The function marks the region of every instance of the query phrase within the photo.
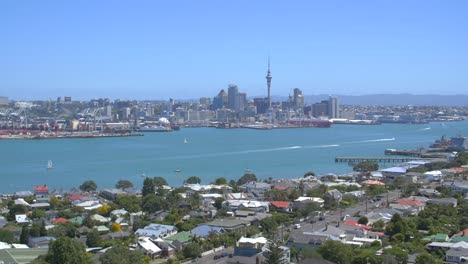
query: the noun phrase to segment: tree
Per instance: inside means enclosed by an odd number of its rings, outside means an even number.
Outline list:
[[[217,185],[225,185],[227,184],[227,180],[223,177],[219,177],[221,178],[217,178],[214,183]]]
[[[223,199],[225,198],[219,197],[215,199],[214,205],[218,210],[222,208],[222,204],[225,200]]]
[[[29,233],[31,237],[39,237],[40,235],[40,231],[41,227],[39,223],[33,223],[32,225]]]
[[[34,209],[31,215],[31,218],[34,219],[38,219],[46,216],[46,215],[45,211],[37,208],[35,209]]]
[[[154,186],[158,187],[166,185],[168,185],[168,184],[165,178],[161,177],[154,177],[153,180]]]
[[[100,260],[102,264],[124,264],[128,263],[137,264],[143,264],[144,255],[139,251],[135,250],[131,250],[127,247],[119,245],[114,247],[113,247],[105,252],[99,259]]]
[[[353,253],[351,247],[339,241],[327,240],[317,249],[317,252],[325,259],[332,262],[339,264],[350,264],[352,259]]]
[[[358,220],[358,224],[367,225],[368,221],[368,218],[365,216],[361,216]]]
[[[303,177],[306,178],[310,176],[316,176],[316,174],[314,172],[310,171],[308,172],[306,172]]]
[[[29,231],[28,224],[24,224],[23,223],[21,232],[20,237],[20,241],[18,241],[22,244],[28,244],[29,238],[30,234],[29,236]]]
[[[142,205],[142,209],[146,212],[148,213],[152,213],[160,210],[169,207],[166,200],[165,201],[164,197],[158,196],[154,194],[150,194],[143,197]]]
[[[9,207],[10,210],[8,216],[8,221],[14,221],[15,219],[16,214],[25,214],[27,212],[27,208],[23,205],[19,204],[15,204]]]
[[[184,247],[182,251],[184,256],[187,258],[195,258],[199,256],[202,252],[202,250],[199,243],[191,242]]]
[[[190,184],[199,184],[201,183],[201,179],[199,177],[195,176],[192,176],[188,178],[185,182],[185,183]]]
[[[79,186],[79,189],[84,192],[92,192],[96,191],[97,187],[97,186],[95,182],[91,180],[86,180],[88,181],[83,182],[83,184]]]
[[[135,213],[141,211],[141,204],[142,200],[141,197],[136,196],[132,195],[117,195],[116,200],[116,202],[119,206],[132,213]]]
[[[269,240],[267,244],[268,250],[268,252],[265,257],[266,259],[265,258],[266,263],[271,264],[279,264],[286,263],[285,259],[283,259],[283,251],[280,247],[279,243],[275,242],[277,241]]]
[[[101,244],[101,239],[98,231],[94,229],[93,229],[87,234],[86,241],[86,245],[89,247],[99,247]]]
[[[436,258],[432,255],[428,253],[424,253],[420,254],[416,257],[415,264],[441,264],[444,263],[440,260]]]
[[[131,188],[133,187],[133,183],[127,180],[120,180],[116,183],[115,187],[118,189],[122,189],[122,190],[126,189]]]
[[[41,221],[40,232],[40,236],[47,236],[48,233],[46,227],[45,221]]]
[[[0,241],[4,242],[9,244],[14,242],[15,240],[14,234],[11,231],[7,230],[0,229]]]
[[[408,260],[408,253],[405,251],[401,249],[395,247],[393,248],[384,250],[383,261],[383,263],[388,263],[403,264],[407,264]]]
[[[58,238],[54,241],[50,242],[49,247],[48,253],[45,257],[45,262],[52,264],[65,264],[63,263],[72,264],[83,264],[81,263],[89,264],[93,263],[90,257],[87,253],[83,244],[79,242],[72,240],[71,238],[62,236]]]
[[[111,226],[110,230],[112,231],[110,232],[122,232],[121,225],[118,223],[113,223]]]
[[[153,179],[146,177],[143,183],[142,194],[143,197],[148,195],[150,194],[154,194],[155,192],[155,187]]]
[[[240,177],[236,184],[238,186],[242,185],[248,182],[257,181],[257,178],[255,174],[248,173],[244,174],[241,178]]]
[[[370,161],[364,161],[360,162],[354,166],[353,167],[353,171],[360,172],[364,172],[377,171],[379,168],[378,164],[376,162]]]

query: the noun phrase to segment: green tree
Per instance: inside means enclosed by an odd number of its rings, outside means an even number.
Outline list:
[[[91,180],[88,180],[82,183],[79,187],[80,190],[84,192],[92,192],[96,191],[97,187],[96,183],[95,182]]]
[[[28,224],[23,224],[22,226],[21,235],[20,233],[20,238],[19,242],[22,244],[27,244],[29,240],[29,231]]]
[[[367,225],[368,221],[368,218],[366,216],[362,216],[358,219],[358,223],[360,224]]]
[[[308,172],[306,172],[303,177],[305,178],[311,176],[316,176],[316,174],[314,172],[310,171]]]
[[[354,166],[353,167],[353,171],[360,172],[364,172],[377,171],[379,168],[378,164],[376,162],[370,161],[364,161],[360,162]]]
[[[153,179],[146,177],[143,183],[142,192],[142,196],[144,197],[150,194],[154,194],[155,192],[155,187]]]
[[[98,247],[100,246],[102,241],[101,240],[100,235],[98,231],[94,229],[92,229],[87,235],[86,241],[86,245],[89,247]]]
[[[353,253],[351,247],[339,241],[327,240],[317,249],[317,252],[325,259],[329,261],[333,262],[337,264],[350,264],[353,256]]]
[[[184,256],[187,258],[195,258],[199,256],[202,252],[202,250],[199,243],[191,242],[184,247],[182,251]]]
[[[120,180],[116,183],[115,187],[118,189],[122,189],[122,190],[126,189],[131,188],[133,187],[133,183],[127,180]]]
[[[49,247],[48,253],[45,257],[45,261],[50,264],[85,264],[89,264],[93,263],[90,257],[87,253],[83,244],[79,242],[72,240],[71,238],[62,236],[62,237],[57,238],[57,240],[50,242]]]
[[[40,232],[41,226],[39,223],[33,223],[29,232],[30,236],[33,237],[38,237],[40,236]]]
[[[31,215],[32,220],[33,219],[37,219],[42,218],[46,216],[46,214],[44,210],[39,209],[35,208],[37,209],[34,209]]]
[[[227,180],[223,177],[219,177],[221,178],[217,178],[214,183],[217,185],[223,185],[227,184]]]
[[[46,227],[45,221],[41,221],[40,232],[40,236],[47,236],[48,234]]]
[[[15,240],[14,234],[10,231],[8,230],[0,229],[0,241],[7,243],[13,243]]]
[[[19,204],[15,204],[9,207],[10,210],[7,217],[8,221],[14,221],[15,219],[16,214],[24,214],[27,212],[27,208],[23,205]]]
[[[280,247],[279,243],[273,240],[269,240],[267,244],[268,250],[268,251],[265,257],[266,259],[265,258],[266,263],[271,264],[282,264],[287,262],[285,261],[287,260],[283,259],[283,251]]]
[[[116,203],[121,207],[130,212],[133,213],[141,211],[141,205],[142,201],[141,197],[136,196],[132,195],[117,195],[116,199]]]
[[[248,182],[258,181],[257,180],[257,178],[255,174],[247,173],[240,178],[239,179],[236,184],[238,186],[240,186]]]
[[[215,208],[219,210],[220,209],[222,208],[222,204],[225,200],[224,198],[218,197],[220,198],[216,198],[214,204]]]
[[[144,195],[142,202],[142,208],[145,212],[150,213],[152,213],[169,207],[169,206],[164,198],[165,197],[158,196],[154,194],[149,194],[145,196]]]
[[[192,176],[188,178],[185,182],[185,183],[190,184],[199,184],[201,183],[201,179],[199,177],[195,176]]]
[[[102,264],[125,264],[129,263],[136,264],[143,264],[144,256],[140,251],[135,250],[131,250],[127,247],[126,246],[118,245],[106,251],[99,259],[100,260]]]
[[[386,249],[384,250],[383,259],[383,263],[402,264],[407,264],[408,262],[408,253],[405,251],[399,248],[393,247],[395,248]]]
[[[168,185],[168,184],[165,178],[161,177],[154,177],[153,180],[154,186],[158,187]]]
[[[423,253],[421,254],[420,254],[416,257],[415,264],[441,264],[444,262],[436,258],[432,255],[428,253]]]

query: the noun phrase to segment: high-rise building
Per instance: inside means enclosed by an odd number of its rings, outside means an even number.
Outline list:
[[[268,69],[266,78],[267,82],[267,91],[268,105],[268,109],[271,110],[271,93],[270,95],[271,89],[271,82],[272,78],[270,70],[270,57],[268,57]]]
[[[295,109],[303,109],[304,105],[304,98],[301,90],[297,88],[294,89],[293,101]]]
[[[213,98],[212,110],[215,110],[220,109],[227,106],[228,98],[228,96],[226,92],[225,92],[223,88],[218,94],[217,96]]]
[[[247,94],[245,93],[239,93],[238,96],[239,105],[238,103],[238,109],[235,110],[237,111],[241,111],[245,110],[246,107],[248,102],[247,101]]]
[[[339,105],[338,98],[336,97],[331,96],[329,97],[329,101],[328,108],[329,106],[328,114],[329,118],[338,118],[340,117],[339,110]]]
[[[239,94],[237,85],[233,84],[230,84],[228,87],[228,108],[234,111],[238,111],[239,107]]]
[[[329,112],[328,114],[329,108],[329,101],[327,100],[323,100],[322,102],[316,103],[312,105],[312,115],[315,117],[329,116]]]

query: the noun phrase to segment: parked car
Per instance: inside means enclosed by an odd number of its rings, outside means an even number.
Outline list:
[[[294,229],[298,229],[302,227],[301,226],[300,224],[294,224]]]

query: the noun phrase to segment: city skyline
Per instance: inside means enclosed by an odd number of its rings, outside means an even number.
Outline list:
[[[250,97],[267,97],[266,60],[271,54],[272,97],[291,95],[295,87],[301,89],[305,95],[330,94],[337,95],[396,94],[404,93],[419,94],[467,94],[468,78],[465,73],[468,68],[468,33],[466,27],[468,20],[464,13],[468,4],[463,1],[440,2],[432,1],[393,2],[389,3],[366,1],[351,2],[337,1],[322,3],[301,1],[293,3],[248,2],[244,1],[232,3],[178,1],[167,3],[143,1],[136,4],[105,1],[97,3],[64,3],[56,0],[30,3],[0,2],[0,23],[8,26],[0,28],[0,33],[6,41],[0,42],[0,94],[15,100],[45,99],[68,95],[79,100],[103,97],[129,99],[163,99],[167,98],[190,99],[215,96],[221,89],[227,89],[229,84],[235,84]]]

